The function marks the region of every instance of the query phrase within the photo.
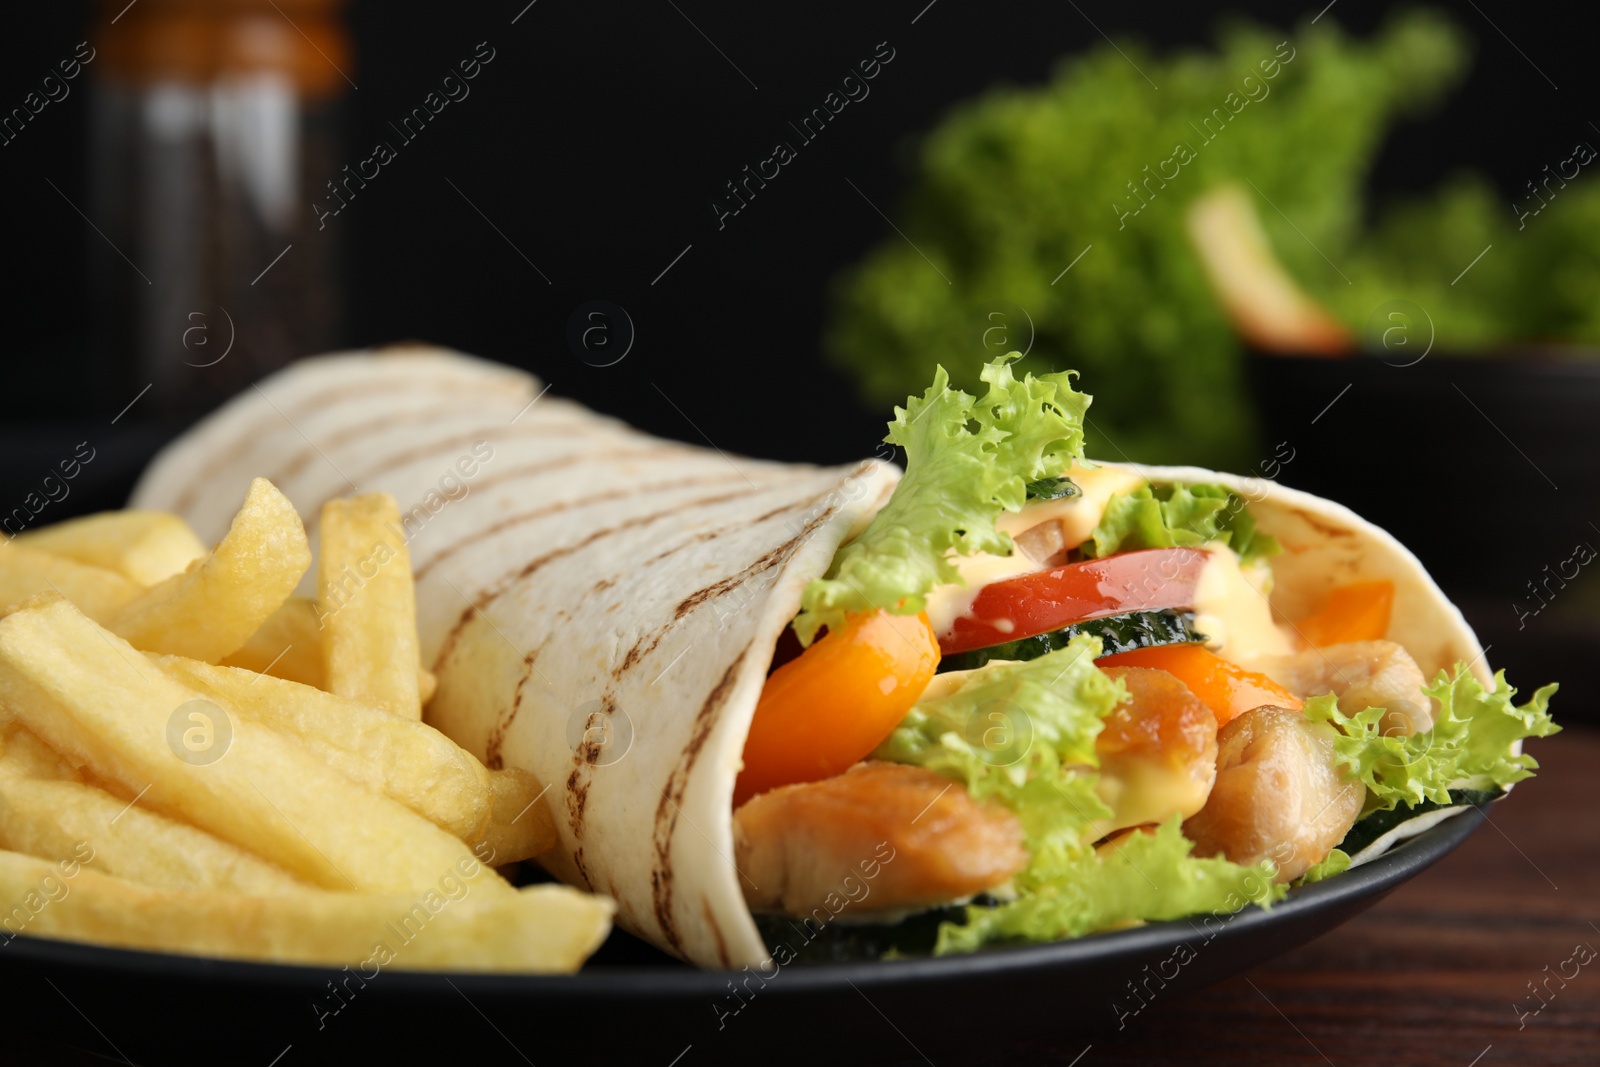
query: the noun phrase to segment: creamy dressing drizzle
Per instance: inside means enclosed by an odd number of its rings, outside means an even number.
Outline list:
[[[1290,653],[1296,646],[1285,627],[1274,621],[1267,597],[1272,579],[1266,560],[1241,568],[1237,555],[1224,545],[1207,545],[1209,562],[1202,570],[1195,589],[1196,628],[1209,637],[1208,647],[1224,658],[1247,667],[1265,657]],[[1075,465],[1067,474],[1081,491],[1076,497],[1027,503],[1021,511],[1002,513],[995,526],[1014,537],[1043,522],[1060,521],[1065,545],[1075,546],[1087,541],[1099,524],[1111,497],[1138,489],[1146,481],[1135,472],[1109,467],[1087,468]],[[986,585],[1048,569],[1017,549],[1010,556],[980,555],[951,558],[964,583],[938,586],[927,595],[925,610],[936,634],[945,634],[959,617],[970,615],[974,600]],[[1001,632],[1011,634],[1015,624],[1004,618],[984,620]]]

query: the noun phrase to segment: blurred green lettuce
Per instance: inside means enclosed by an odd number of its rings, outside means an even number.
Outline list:
[[[943,363],[957,386],[973,388],[980,365],[1000,352],[1030,346],[1042,369],[1076,368],[1098,400],[1087,427],[1103,458],[1248,467],[1254,427],[1244,394],[1240,347],[1187,243],[1183,215],[1194,198],[1226,181],[1253,185],[1262,224],[1290,274],[1360,334],[1379,304],[1404,297],[1429,310],[1442,347],[1541,337],[1600,338],[1600,241],[1600,199],[1575,186],[1545,210],[1567,219],[1530,218],[1520,234],[1516,217],[1482,180],[1462,177],[1435,196],[1398,206],[1364,231],[1365,181],[1384,137],[1397,120],[1427,112],[1462,78],[1469,61],[1468,39],[1445,15],[1417,10],[1392,17],[1370,40],[1352,40],[1329,16],[1291,32],[1237,23],[1220,32],[1217,50],[1158,56],[1133,41],[1067,59],[1043,87],[1001,87],[955,109],[920,145],[915,178],[895,219],[908,240],[893,234],[838,280],[828,340],[831,359],[857,376],[865,400],[893,401],[924,384],[930,365]],[[1449,281],[1491,241],[1497,248],[1453,289]]]

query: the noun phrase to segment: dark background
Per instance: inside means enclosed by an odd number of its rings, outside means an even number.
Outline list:
[[[1222,12],[1242,12],[1285,29],[1316,14],[1321,5],[1149,3],[974,3],[964,0],[749,5],[690,0],[627,4],[539,0],[511,25],[528,2],[432,4],[369,0],[348,5],[356,51],[345,117],[351,163],[481,40],[497,50],[467,99],[450,107],[334,221],[345,251],[347,345],[422,338],[531,368],[563,392],[663,435],[697,440],[688,417],[726,450],[830,461],[868,453],[886,413],[857,405],[850,384],[819,359],[829,280],[892,230],[872,204],[893,218],[913,141],[955,103],[997,82],[1038,83],[1059,58],[1113,37],[1136,36],[1160,45],[1206,44]],[[26,423],[115,414],[128,400],[108,388],[118,354],[93,348],[95,307],[85,294],[90,245],[101,239],[48,183],[85,206],[87,91],[75,91],[0,151],[0,189],[9,272],[0,293],[5,336],[5,492],[26,492],[32,473],[15,469]],[[1460,166],[1489,171],[1509,198],[1584,127],[1596,77],[1589,38],[1569,14],[1495,0],[1445,5],[1480,44],[1471,77],[1437,117],[1396,130],[1372,178],[1377,191],[1426,189]],[[707,202],[746,164],[756,164],[779,136],[882,40],[896,50],[864,101],[850,107],[736,218],[720,231]],[[10,15],[0,46],[0,101],[17,104],[49,66],[88,34],[91,3],[36,5]],[[563,338],[569,314],[595,297],[620,303],[636,325],[637,342],[622,364],[595,369],[574,358]],[[1322,17],[1366,34],[1391,7],[1340,0]],[[448,183],[474,202],[503,238]]]
[[[345,250],[343,343],[358,346],[415,337],[531,368],[561,392],[659,434],[777,458],[838,461],[870,453],[888,413],[856,403],[850,383],[822,362],[819,347],[831,278],[894,230],[876,208],[894,217],[912,142],[954,104],[998,82],[1038,83],[1061,57],[1101,43],[1101,31],[1164,45],[1205,44],[1222,12],[1241,12],[1288,30],[1323,7],[1266,3],[971,2],[744,4],[698,0],[654,0],[631,4],[551,0],[440,4],[363,0],[347,8],[356,48],[344,122],[351,163],[481,40],[498,51],[465,101],[451,107],[335,221]],[[1501,1014],[1495,1056],[1534,1061],[1502,1006],[1567,944],[1511,841],[1544,829],[1567,844],[1561,813],[1584,821],[1583,771],[1574,767],[1571,791],[1520,828],[1477,834],[1474,854],[1396,904],[1388,925],[1333,938],[1154,1020],[1162,1028],[1126,1057],[1147,1062],[1153,1050],[1320,1063],[1299,1040],[1344,1062],[1404,1055],[1378,1021],[1406,1011],[1408,1051],[1436,1042],[1441,1062],[1467,1064],[1493,1011]],[[89,261],[101,238],[50,185],[86,205],[87,77],[0,152],[6,271],[0,290],[0,502],[20,500],[75,442],[92,435],[100,451],[51,518],[119,505],[151,451],[177,428],[135,409],[111,427],[130,395],[116,387],[119,353],[95,345],[98,308],[88,293]],[[1427,189],[1461,166],[1487,171],[1510,200],[1528,178],[1567,153],[1575,130],[1596,119],[1593,38],[1577,9],[1480,0],[1443,4],[1479,43],[1471,77],[1436,116],[1395,130],[1372,176],[1377,194]],[[862,102],[850,107],[721,232],[707,203],[882,40],[897,52]],[[60,0],[9,10],[0,37],[0,110],[9,110],[87,33],[93,4]],[[569,315],[593,298],[624,306],[638,334],[623,362],[603,369],[579,361],[564,339]],[[1587,661],[1559,643],[1547,625],[1511,672],[1527,686],[1562,676],[1561,718],[1583,718]],[[1369,33],[1391,6],[1337,0],[1323,17]],[[1500,663],[1516,658],[1485,623],[1508,617],[1504,599],[1467,608]],[[1516,914],[1545,933],[1541,942],[1520,928],[1510,947],[1488,936]],[[1527,848],[1562,881],[1562,898],[1585,899],[1547,849]],[[1482,891],[1474,906],[1442,901],[1441,885]],[[1078,1048],[1028,1053],[1066,1064]],[[1538,516],[1505,516],[1507,538]],[[33,1053],[68,1062],[56,1046]],[[88,1051],[77,1062],[116,1062]]]
[[[1209,46],[1217,23],[1235,13],[1293,32],[1315,16],[1365,36],[1395,10],[1389,4],[1157,3],[974,3],[964,0],[749,5],[692,0],[624,4],[551,0],[442,4],[357,0],[345,10],[354,44],[339,163],[355,163],[482,41],[496,51],[463,100],[448,107],[328,225],[343,251],[341,344],[359,346],[411,339],[434,341],[531,369],[563,393],[657,434],[773,458],[835,462],[871,453],[889,412],[858,402],[851,382],[821,358],[830,282],[875,243],[889,238],[917,139],[955,104],[999,83],[1038,84],[1061,59],[1114,38],[1140,38],[1158,47]],[[97,455],[49,518],[119,506],[154,448],[182,427],[146,400],[109,426],[131,398],[127,352],[101,342],[107,310],[89,292],[91,256],[109,257],[101,237],[72,206],[91,206],[87,169],[89,83],[104,59],[0,152],[8,272],[0,291],[5,359],[0,388],[0,501],[20,501],[76,442],[92,438]],[[1512,603],[1555,555],[1521,544],[1541,523],[1557,541],[1584,530],[1591,496],[1556,470],[1568,492],[1547,496],[1521,459],[1475,422],[1473,449],[1428,471],[1440,486],[1477,485],[1491,514],[1495,488],[1524,490],[1502,530],[1439,531],[1421,494],[1340,466],[1352,434],[1384,434],[1397,420],[1356,399],[1320,426],[1325,439],[1282,475],[1370,514],[1413,546],[1523,686],[1559,676],[1566,720],[1600,706],[1593,611],[1520,630]],[[1442,5],[1478,43],[1470,76],[1435,115],[1395,127],[1372,173],[1373,200],[1430,188],[1461,167],[1487,172],[1510,203],[1542,166],[1561,159],[1590,118],[1599,70],[1576,10],[1482,0]],[[882,42],[895,51],[862,100],[849,106],[723,229],[709,203],[780,138]],[[0,42],[0,109],[10,110],[89,32],[94,4],[67,1],[10,14]],[[577,358],[565,335],[574,310],[597,298],[625,308],[637,337],[621,363],[597,368]],[[1594,425],[1584,398],[1571,396],[1576,412],[1547,420],[1548,395],[1498,410],[1521,411],[1530,425],[1507,431],[1554,471],[1553,455],[1583,467],[1573,448],[1532,440],[1544,420],[1577,433]],[[1503,537],[1506,572],[1486,581],[1474,538]],[[1301,397],[1307,419],[1340,389],[1333,382]],[[1448,420],[1476,418],[1440,383]],[[275,327],[243,317],[240,335]]]

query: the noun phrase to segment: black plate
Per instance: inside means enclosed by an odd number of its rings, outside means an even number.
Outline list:
[[[548,977],[383,972],[369,981],[324,969],[208,960],[19,937],[0,945],[0,986],[6,994],[8,1030],[138,1063],[270,1064],[412,1062],[424,1055],[449,1064],[491,1055],[496,1063],[634,1062],[662,1067],[715,1063],[836,1062],[949,1062],[968,1046],[992,1048],[997,1027],[1014,1040],[1073,1041],[1136,1024],[1145,1008],[1266,961],[1345,922],[1450,852],[1484,820],[1471,809],[1441,823],[1371,863],[1324,883],[1299,889],[1268,913],[1252,907],[1238,915],[1168,922],[1073,941],[938,959],[789,966],[776,973],[697,971],[669,960],[624,934],[616,934],[579,976]]]

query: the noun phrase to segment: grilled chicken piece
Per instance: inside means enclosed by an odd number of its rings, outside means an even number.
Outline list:
[[[846,906],[860,914],[918,910],[957,901],[1008,882],[1028,861],[1020,824],[1013,814],[999,805],[975,802],[960,784],[922,768],[870,760],[832,778],[778,788],[749,800],[734,813],[737,858],[747,903],[756,911],[806,917],[821,907],[836,915]]]
[[[1263,660],[1259,667],[1295,694],[1307,698],[1333,693],[1337,696],[1340,711],[1350,716],[1371,707],[1387,709],[1380,726],[1385,735],[1409,735],[1429,730],[1433,721],[1433,700],[1421,690],[1426,683],[1422,670],[1404,647],[1392,641],[1377,640],[1347,643],[1308,649],[1295,654]]]
[[[1333,726],[1312,722],[1299,712],[1268,705],[1241,714],[1220,731],[1216,783],[1204,808],[1183,824],[1183,833],[1194,842],[1197,856],[1223,855],[1234,863],[1249,864],[1268,858],[1276,864],[1279,883],[1294,880],[1338,845],[1360,815],[1366,790],[1362,783],[1345,778],[1335,759]]]
[[[1214,713],[1172,674],[1162,670],[1134,667],[1106,667],[1106,675],[1123,681],[1129,695],[1106,719],[1095,744],[1099,766],[1098,794],[1113,811],[1111,818],[1098,823],[1096,837],[1121,829],[1162,822],[1176,814],[1186,819],[1201,810],[1209,798],[1217,772],[1218,729]]]

